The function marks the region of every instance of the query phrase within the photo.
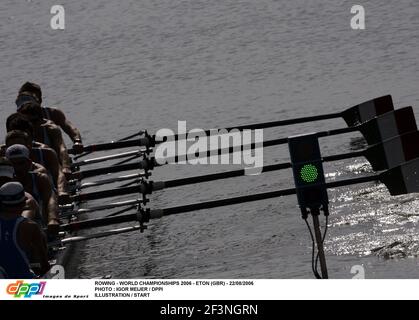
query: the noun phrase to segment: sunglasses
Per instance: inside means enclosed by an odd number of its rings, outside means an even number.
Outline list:
[[[26,95],[21,95],[16,99],[17,110],[19,110],[27,103],[37,102],[36,98],[32,97],[34,96]]]

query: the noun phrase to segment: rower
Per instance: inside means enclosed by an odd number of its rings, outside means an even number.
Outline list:
[[[52,121],[62,129],[70,138],[74,142],[73,150],[77,153],[83,153],[83,145],[81,135],[79,130],[66,117],[63,111],[57,108],[43,106],[42,109],[44,118]],[[42,92],[40,86],[37,84],[29,82],[24,83],[19,91],[19,96],[24,95],[32,94],[39,104],[42,104]],[[23,102],[19,100],[19,97],[16,102],[18,110],[21,108],[24,103],[25,98],[23,98]]]
[[[0,200],[1,204],[0,215],[0,277],[8,279],[33,279],[36,275],[42,276],[49,270],[50,266],[48,261],[47,248],[45,238],[39,226],[34,222],[20,215],[24,209],[26,198],[23,186],[17,182],[9,182],[0,187]],[[34,262],[37,266],[31,270],[31,266]]]
[[[58,208],[56,194],[54,193],[52,184],[48,175],[38,172],[31,171],[33,168],[33,163],[29,157],[29,151],[24,145],[11,145],[6,151],[6,157],[12,162],[15,172],[15,177],[18,182],[22,183],[26,191],[32,195],[38,203],[41,209],[42,219],[40,223],[48,228],[48,232],[52,235],[56,235],[59,230]]]
[[[67,191],[67,181],[64,174],[62,172],[56,154],[52,149],[48,148],[33,148],[33,143],[32,136],[22,131],[13,130],[9,132],[6,136],[6,147],[16,144],[24,145],[29,151],[30,155],[30,159],[35,163],[39,164],[46,169],[46,173],[50,176],[54,184],[57,189],[58,195],[58,199],[60,204],[69,203],[70,199],[69,195]],[[44,170],[35,168],[33,171],[38,171],[45,174]]]
[[[6,122],[6,126],[7,132],[9,132],[15,130],[22,131],[28,134],[33,137],[33,131],[34,131],[33,127],[31,123],[27,117],[20,113],[14,113],[7,118]],[[48,146],[42,143],[35,141],[33,141],[33,147],[36,148],[49,148]]]
[[[26,205],[22,214],[26,218],[36,221],[41,219],[40,210],[38,204],[34,198],[29,193],[25,192],[26,198]],[[14,181],[15,173],[14,175],[14,170],[13,166],[11,162],[5,158],[0,158],[0,187],[9,182]]]
[[[38,103],[34,102],[29,102],[22,106],[19,112],[27,116],[29,120],[33,126],[34,130],[34,140],[45,144],[52,148],[57,154],[62,168],[63,173],[67,176],[71,176],[71,161],[68,154],[67,149],[64,143],[62,135],[60,129],[52,122],[43,118],[42,113],[42,108]]]

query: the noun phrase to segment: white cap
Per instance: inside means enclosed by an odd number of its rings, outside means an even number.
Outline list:
[[[0,187],[0,202],[5,205],[16,205],[21,204],[26,201],[26,198],[25,191],[21,183],[17,182],[9,182]]]
[[[29,153],[30,155],[28,148],[25,146],[20,144],[16,144],[11,146],[6,150],[6,158],[10,160],[13,159],[24,158],[29,159]]]

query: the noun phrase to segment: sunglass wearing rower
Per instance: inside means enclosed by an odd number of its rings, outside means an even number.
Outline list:
[[[42,106],[43,116],[44,118],[52,121],[64,131],[70,138],[74,142],[73,149],[76,153],[83,153],[83,147],[82,138],[80,132],[76,126],[66,117],[63,111],[57,108]],[[27,101],[34,98],[41,106],[43,101],[42,96],[42,92],[41,88],[38,84],[30,82],[25,82],[19,90],[18,97],[16,102],[18,111],[22,107],[26,100]]]
[[[57,153],[63,173],[67,176],[71,176],[71,162],[62,136],[61,131],[52,121],[44,119],[42,113],[42,109],[39,103],[35,102],[27,102],[20,108],[19,112],[26,116],[31,123],[34,129],[33,134],[34,140],[45,144],[52,148],[56,153]]]

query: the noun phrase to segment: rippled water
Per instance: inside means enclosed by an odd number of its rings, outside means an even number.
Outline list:
[[[366,31],[354,31],[349,28],[351,1],[181,0],[60,1],[66,10],[66,31],[53,31],[49,28],[50,10],[55,1],[29,1],[3,0],[0,4],[0,88],[0,108],[3,121],[13,110],[16,92],[21,83],[29,79],[43,85],[46,104],[60,105],[82,132],[86,143],[108,141],[145,128],[151,132],[164,127],[176,129],[177,120],[186,120],[190,129],[196,127],[210,128],[339,111],[363,101],[386,94],[392,94],[396,106],[418,105],[419,99],[419,6],[415,0],[387,1],[361,1],[367,11]],[[154,220],[144,233],[128,234],[90,241],[77,250],[78,263],[69,272],[76,277],[96,277],[108,274],[122,278],[154,277],[163,278],[312,278],[310,267],[310,239],[297,207],[295,195],[271,200],[195,212]],[[353,265],[365,265],[366,277],[395,278],[419,278],[418,244],[418,201],[415,195],[391,198],[383,186],[372,183],[330,190],[331,214],[326,249],[330,277],[350,278]],[[289,170],[172,189],[152,195],[151,208],[158,208],[290,187],[293,181]],[[372,171],[362,158],[325,164],[329,180],[360,176]],[[160,168],[152,175],[156,181],[233,169],[229,167],[189,166],[176,165]],[[265,139],[343,126],[343,121],[338,119],[264,131]],[[346,152],[355,145],[356,133],[321,139],[323,155]],[[265,163],[288,161],[287,147],[266,148],[264,155]]]

